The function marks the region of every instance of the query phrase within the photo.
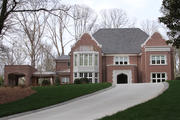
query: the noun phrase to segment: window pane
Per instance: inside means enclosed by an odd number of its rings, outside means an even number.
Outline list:
[[[165,64],[165,60],[161,60],[161,64]]]
[[[157,78],[160,78],[160,73],[158,73],[157,76]]]
[[[127,64],[127,61],[125,61],[124,64]]]
[[[155,60],[155,56],[152,56],[152,60]]]
[[[162,78],[165,78],[165,73],[162,73]]]
[[[115,64],[118,65],[119,63],[119,57],[116,56],[115,59]]]
[[[89,54],[89,66],[92,66],[92,54]]]
[[[75,55],[75,66],[77,66],[77,55]]]
[[[80,77],[83,77],[83,73],[80,73]]]
[[[70,62],[68,62],[68,67],[70,67]]]
[[[123,56],[122,58],[121,56],[119,61],[122,62],[123,62]]]
[[[95,77],[98,77],[98,73],[95,73]]]
[[[92,73],[89,73],[89,77],[92,77]]]
[[[83,64],[83,54],[80,54],[80,66],[84,65]]]
[[[153,79],[152,82],[155,83],[156,83],[156,79]]]
[[[162,79],[162,82],[165,82],[165,79]]]
[[[119,57],[117,55],[115,58],[115,61],[119,61]]]
[[[161,56],[161,60],[165,60],[165,56]]]
[[[63,77],[61,81],[63,83],[69,83],[69,78],[67,77]]]
[[[158,84],[160,82],[162,81],[159,79],[157,79]]]
[[[84,73],[84,77],[87,78],[87,73]]]
[[[155,60],[152,60],[152,64],[155,64]]]
[[[87,66],[88,64],[88,55],[86,53],[84,56],[84,65]]]
[[[98,55],[96,53],[95,58],[95,65],[98,65]]]
[[[153,73],[152,76],[152,78],[156,78],[156,74]]]
[[[157,64],[160,64],[160,56],[156,56],[157,62]]]
[[[120,62],[120,64],[123,64],[123,62]]]
[[[161,56],[161,64],[165,64],[165,56]]]
[[[124,61],[128,62],[126,61],[128,61],[128,57],[124,57]]]
[[[74,73],[74,77],[77,77],[77,73]]]

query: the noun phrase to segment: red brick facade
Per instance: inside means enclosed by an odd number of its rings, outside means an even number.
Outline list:
[[[75,51],[79,51],[81,45],[82,46],[93,46],[93,51],[95,51],[99,53],[99,67],[98,65],[99,69],[99,80],[100,82],[104,81],[102,79],[103,72],[102,74],[102,52],[101,48],[98,44],[97,41],[96,41],[93,39],[92,38],[88,33],[85,33],[80,39],[80,40],[76,42],[74,46],[71,48],[70,57],[71,64],[70,71],[70,80],[72,84],[73,82],[73,72],[74,74],[73,67],[74,66],[73,59],[73,54]]]
[[[71,49],[70,55],[70,59],[66,59],[56,60],[56,75],[59,76],[60,81],[62,81],[62,77],[66,77],[70,78],[70,83],[73,83],[75,70],[74,65],[75,67],[74,60],[74,54],[78,52],[80,55],[82,51],[83,52],[93,52],[98,53],[98,66],[92,66],[98,68],[98,76],[99,82],[106,82],[117,83],[117,78],[120,74],[124,74],[128,76],[128,83],[152,82],[152,73],[162,73],[160,72],[166,73],[167,79],[167,80],[171,80],[174,79],[174,59],[173,55],[174,53],[173,48],[167,45],[165,40],[163,39],[159,33],[155,33],[144,42],[141,46],[141,53],[135,54],[113,54],[103,53],[102,50],[102,46],[90,35],[86,33],[74,44],[74,45]],[[32,73],[36,71],[37,70],[29,66],[5,66],[5,85],[8,85],[8,75],[12,73],[16,73],[16,74],[20,73],[26,76],[26,80],[27,78],[26,85],[30,85],[32,84],[30,79],[32,78]],[[165,56],[166,60],[166,64],[160,64],[152,65],[151,62],[151,57],[154,55],[161,55]],[[115,57],[116,56],[128,56],[128,60],[129,60],[128,64],[120,65],[116,65],[114,61]],[[86,73],[88,69],[84,69]],[[90,69],[88,70],[92,72]],[[82,69],[81,72],[83,72]],[[84,49],[87,48],[89,49]],[[70,61],[70,66],[69,64]]]
[[[151,37],[142,47],[141,64],[142,82],[149,82],[151,81],[150,78],[152,72],[166,72],[167,74],[167,79],[169,80],[173,80],[174,78],[174,61],[173,57],[174,53],[173,48],[172,48],[167,45],[165,40],[163,39],[159,33],[154,33]],[[150,65],[150,55],[160,55],[162,54],[166,56],[167,64],[165,65]],[[157,50],[159,51],[145,51],[146,48],[153,47],[155,48],[159,46],[163,48],[169,47],[170,51],[163,51]]]
[[[122,56],[122,54],[108,54],[104,54],[96,41],[96,40],[89,35],[88,34],[84,34],[78,42],[72,47],[71,52],[71,72],[70,76],[71,78],[71,82],[73,82],[73,52],[78,50],[79,47],[85,45],[92,45],[94,49],[94,50],[99,52],[99,80],[105,82],[113,82],[113,71],[122,70],[120,71],[126,70],[132,71],[131,72],[132,77],[131,82],[134,83],[147,82],[151,82],[151,73],[155,73],[164,72],[167,74],[167,80],[175,79],[174,78],[174,74],[173,69],[174,71],[173,58],[173,48],[167,45],[165,40],[163,39],[159,33],[154,33],[151,37],[146,40],[141,46],[142,52],[138,54],[123,54],[124,55],[129,57],[129,64],[127,65],[115,65],[114,62],[114,57],[119,55]],[[150,62],[150,56],[152,55],[165,55],[166,57],[167,64],[165,65],[151,65]]]
[[[24,76],[26,80],[25,82],[25,86],[26,85],[28,86],[32,84],[31,78],[32,80],[32,74],[36,71],[38,71],[32,67],[28,65],[6,65],[4,69],[4,74],[5,72],[4,76],[5,80],[3,81],[5,82],[4,85],[14,85],[12,86],[16,85],[15,80],[16,82],[17,77],[22,76]],[[11,80],[9,79],[10,75],[13,75],[13,80],[11,84],[10,83]]]

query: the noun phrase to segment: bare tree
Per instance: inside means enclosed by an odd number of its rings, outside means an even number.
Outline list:
[[[26,57],[27,57],[24,49],[22,45],[23,44],[17,43],[20,41],[14,40],[12,41],[8,41],[8,48],[7,46],[3,46],[6,47],[3,49],[5,49],[3,53],[3,55],[1,55],[0,60],[0,64],[2,65],[6,65],[4,64],[8,65],[12,65],[16,64],[17,65],[24,64],[25,62]]]
[[[92,32],[92,30],[95,24],[97,19],[97,15],[91,8],[84,6],[74,5],[72,8],[73,24],[74,36],[76,41],[78,40],[83,33],[88,32]]]
[[[59,16],[55,14],[54,11],[68,11],[68,9],[63,9],[59,8],[60,2],[59,4],[58,0],[1,0],[0,3],[0,34],[1,36],[5,34],[5,32],[9,29],[13,22],[11,21],[14,14],[14,13],[19,12],[35,12],[44,11],[52,14],[56,16]],[[34,6],[37,6],[33,8],[28,7],[32,5],[32,2]],[[56,4],[53,4],[54,1],[56,1]],[[48,6],[47,4],[48,2]]]
[[[155,32],[157,32],[160,26],[159,25],[157,22],[152,20],[153,21],[149,20],[146,20],[142,22],[141,25],[141,29],[145,32],[150,36]]]
[[[55,56],[53,52],[52,46],[51,45],[46,43],[42,43],[41,46],[40,53],[41,53],[39,58],[38,59],[37,69],[40,71],[55,71],[55,60],[54,62],[55,57],[53,56]]]
[[[63,55],[65,54],[64,51],[65,46],[70,42],[72,41],[65,41],[64,38],[65,31],[66,33],[68,30],[69,17],[67,13],[68,12],[60,11],[59,10],[58,15],[60,17],[54,17],[52,16],[49,20],[47,25],[48,31],[49,32],[48,39],[49,37],[56,50],[58,55],[61,56],[59,55]],[[61,4],[62,9],[66,9],[70,7],[63,5],[62,6]]]
[[[41,47],[40,45],[42,41],[46,24],[48,18],[48,14],[44,12],[35,12],[31,13],[21,13],[16,16],[16,18],[20,24],[19,25],[19,29],[24,37],[24,44],[27,50],[27,52],[31,62],[31,66],[36,67],[36,63],[39,56],[40,49]],[[34,7],[33,3],[32,2],[32,7]]]
[[[123,10],[119,9],[104,9],[106,10],[103,10],[99,13],[101,13],[101,18],[102,20],[100,24],[103,28],[120,28],[124,27],[128,25],[128,18],[126,14]]]

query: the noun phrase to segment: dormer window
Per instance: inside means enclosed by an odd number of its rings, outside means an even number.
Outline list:
[[[114,59],[114,64],[117,65],[124,65],[129,64],[129,57],[127,56],[115,56]]]

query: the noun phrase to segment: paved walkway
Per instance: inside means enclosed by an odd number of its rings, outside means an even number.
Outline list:
[[[164,84],[162,83],[157,84],[149,83],[143,83],[145,84],[140,84],[122,85],[118,85],[115,87],[111,89],[104,92],[75,101],[64,105],[49,109],[26,115],[10,119],[11,120],[93,120],[99,118],[100,118],[106,115],[110,115],[117,112],[128,108],[138,104],[146,101],[158,95],[162,92],[164,88]]]

